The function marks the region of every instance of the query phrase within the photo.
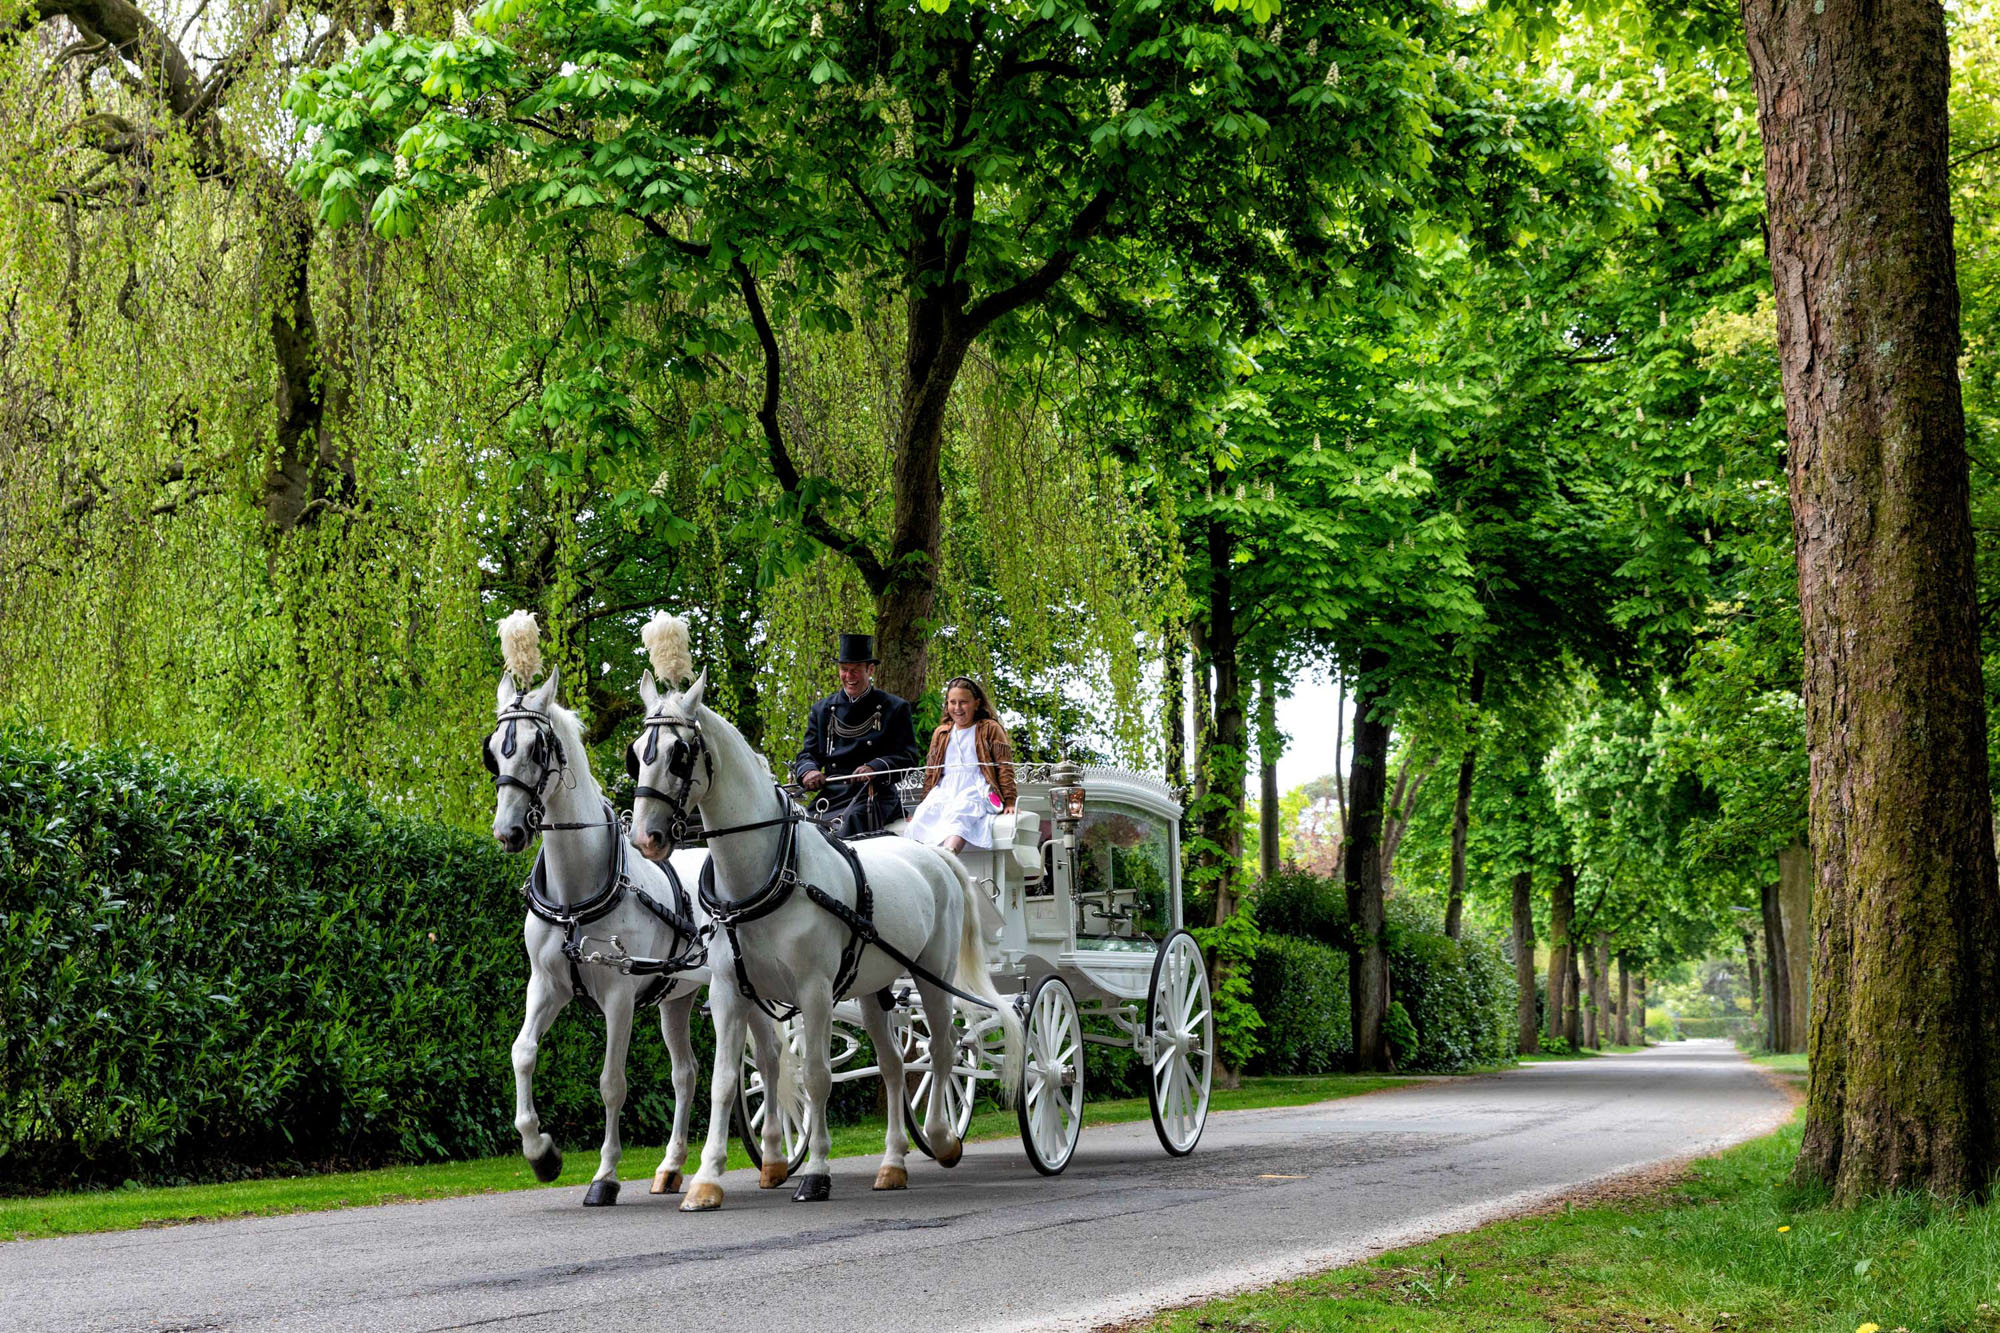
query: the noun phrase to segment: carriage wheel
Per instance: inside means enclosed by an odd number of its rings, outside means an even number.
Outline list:
[[[1068,986],[1056,975],[1044,976],[1031,991],[1026,1020],[1027,1059],[1017,1111],[1022,1140],[1035,1170],[1047,1176],[1061,1173],[1070,1162],[1080,1135],[1084,1094],[1082,1036],[1077,1008]]]
[[[1147,1092],[1153,1123],[1162,1145],[1171,1156],[1185,1156],[1194,1149],[1204,1129],[1210,1100],[1214,1044],[1212,1005],[1208,977],[1199,947],[1188,932],[1182,929],[1168,937],[1155,959],[1145,1027],[1154,1052]]]
[[[945,1105],[948,1123],[954,1136],[963,1141],[973,1115],[980,1081],[999,1079],[997,1046],[1005,1040],[997,1019],[989,1017],[968,1030],[966,1011],[955,1003],[952,1008],[952,1064],[945,1087]],[[910,1143],[927,1156],[936,1156],[920,1125],[933,1077],[931,1036],[921,1006],[911,1009],[899,1035],[905,1066],[905,1123]]]
[[[756,1064],[754,1045],[746,1036],[733,1115],[736,1132],[753,1166],[762,1167],[761,1131],[767,1114],[775,1112],[781,1116],[782,1139],[788,1160],[788,1173],[796,1172],[806,1159],[808,1149],[803,1086],[796,1086],[789,1098],[775,1099],[768,1094],[764,1079]],[[779,1025],[779,1036],[792,1050],[796,1067],[800,1066],[800,1023],[795,1019]],[[773,1100],[782,1100],[784,1104],[772,1107]]]

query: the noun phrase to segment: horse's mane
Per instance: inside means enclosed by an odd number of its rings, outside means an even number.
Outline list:
[[[731,761],[744,765],[752,774],[760,774],[767,782],[774,781],[769,763],[762,753],[752,747],[733,724],[703,703],[697,710],[703,735],[712,747],[732,750]]]

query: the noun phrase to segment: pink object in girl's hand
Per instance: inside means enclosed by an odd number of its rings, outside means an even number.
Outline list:
[[[991,805],[996,812],[1001,811],[1004,807],[1004,803],[1000,794],[989,789],[988,797]]]

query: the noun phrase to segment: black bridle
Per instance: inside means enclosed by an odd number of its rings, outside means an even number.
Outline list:
[[[525,821],[530,836],[543,832],[599,828],[608,826],[605,822],[551,823],[546,819],[545,793],[567,768],[567,757],[558,732],[547,714],[526,706],[525,696],[518,694],[512,704],[496,716],[496,727],[505,724],[499,755],[494,752],[491,735],[482,745],[482,759],[497,789],[513,786],[524,791],[529,809]],[[525,721],[534,734],[526,758],[540,770],[532,784],[500,770],[500,756],[512,758],[518,751],[517,728]],[[608,824],[616,828],[615,815]]]
[[[674,848],[687,844],[690,827],[688,804],[692,794],[695,765],[701,763],[705,781],[713,782],[713,759],[698,721],[668,716],[663,710],[648,715],[641,726],[645,748],[642,755],[637,738],[627,747],[626,770],[635,783],[633,799],[648,798],[662,802],[669,815],[667,833]],[[671,731],[673,746],[667,760],[666,777],[679,787],[673,795],[639,781],[644,767],[658,762],[661,731]]]

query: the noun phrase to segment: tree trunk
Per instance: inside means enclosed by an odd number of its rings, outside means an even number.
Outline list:
[[[1634,976],[1634,999],[1638,1021],[1636,1036],[1641,1047],[1646,1044],[1646,1029],[1648,1020],[1647,984],[1643,969]]]
[[[1611,1003],[1610,936],[1608,931],[1601,929],[1596,932],[1594,997],[1597,1016],[1595,1025],[1600,1046],[1612,1044],[1611,1022],[1613,1011]]]
[[[1580,1005],[1580,1024],[1583,1046],[1594,1049],[1600,1046],[1600,1011],[1598,1007],[1599,977],[1596,951],[1586,939],[1578,951],[1582,966],[1584,984],[1583,999]]]
[[[1168,624],[1163,635],[1162,719],[1165,769],[1169,784],[1178,789],[1187,783],[1186,758],[1186,630],[1181,624]]]
[[[1616,1042],[1621,1046],[1632,1045],[1631,1009],[1632,999],[1632,978],[1627,955],[1622,950],[1617,956],[1619,983],[1619,993]]]
[[[1236,904],[1235,879],[1241,864],[1247,766],[1246,697],[1241,670],[1233,593],[1234,535],[1225,523],[1210,518],[1207,532],[1209,555],[1206,645],[1215,676],[1213,738],[1205,759],[1209,797],[1204,807],[1203,833],[1218,849],[1214,920],[1218,925],[1232,914]]]
[[[1462,929],[1463,905],[1465,882],[1466,845],[1469,828],[1469,812],[1477,751],[1468,747],[1459,763],[1451,836],[1448,898],[1444,924],[1445,933],[1450,938],[1459,939]]]
[[[1276,722],[1276,697],[1274,684],[1268,672],[1260,679],[1259,694],[1260,817],[1259,832],[1260,876],[1267,881],[1278,874],[1280,860],[1280,799],[1278,775],[1279,738]]]
[[[1788,1017],[1789,1042],[1785,1050],[1805,1052],[1809,1025],[1811,982],[1810,970],[1811,928],[1811,864],[1809,851],[1801,844],[1795,844],[1779,854],[1779,877],[1776,892],[1777,904],[1783,924],[1789,994]]]
[[[1567,951],[1569,960],[1569,976],[1566,983],[1565,1036],[1573,1051],[1582,1048],[1580,957],[1587,949],[1577,947],[1573,941],[1572,947]]]
[[[1804,1034],[1794,1032],[1791,1021],[1793,1009],[1785,934],[1779,901],[1779,891],[1776,883],[1767,883],[1760,892],[1766,947],[1766,977],[1770,1016],[1767,1028],[1772,1050],[1783,1052],[1795,1050],[1795,1037],[1802,1039]]]
[[[1572,1008],[1569,990],[1572,967],[1570,938],[1573,918],[1576,873],[1573,865],[1566,863],[1559,868],[1557,880],[1552,890],[1547,1018],[1550,1037],[1573,1041],[1566,1019]]]
[[[1383,674],[1389,664],[1386,652],[1371,650],[1363,653],[1357,682],[1353,765],[1348,790],[1350,816],[1343,859],[1350,937],[1350,1006],[1355,1066],[1358,1071],[1384,1071],[1390,1067],[1390,1054],[1384,1032],[1389,983],[1387,954],[1383,933],[1385,916],[1381,852],[1381,840],[1389,749],[1393,719],[1384,697]]]
[[[1743,13],[1765,151],[1769,252],[1774,276],[1804,650],[1812,850],[1817,874],[1810,1083],[1797,1179],[1830,1183],[1839,1202],[1898,1188],[1958,1197],[1986,1189],[2000,1164],[2000,976],[1991,954],[2000,927],[1959,367],[1961,349],[1948,168],[1948,48],[1943,7],[1931,0],[1744,0]]]
[[[1748,982],[1752,1007],[1752,1014],[1762,1022],[1764,1010],[1761,981],[1761,970],[1757,954],[1756,938],[1753,932],[1743,931],[1742,936],[1746,960]]]
[[[1539,1050],[1539,1027],[1536,999],[1535,943],[1532,900],[1533,880],[1532,870],[1523,869],[1514,876],[1512,887],[1512,935],[1517,988],[1517,1041],[1520,1054],[1534,1053]]]
[[[1477,721],[1468,723],[1469,742],[1459,764],[1450,846],[1449,887],[1444,929],[1448,938],[1459,939],[1462,930],[1463,902],[1465,883],[1466,846],[1469,829],[1469,814],[1477,754]],[[1469,703],[1476,710],[1483,701],[1484,669],[1474,667],[1469,690]]]

